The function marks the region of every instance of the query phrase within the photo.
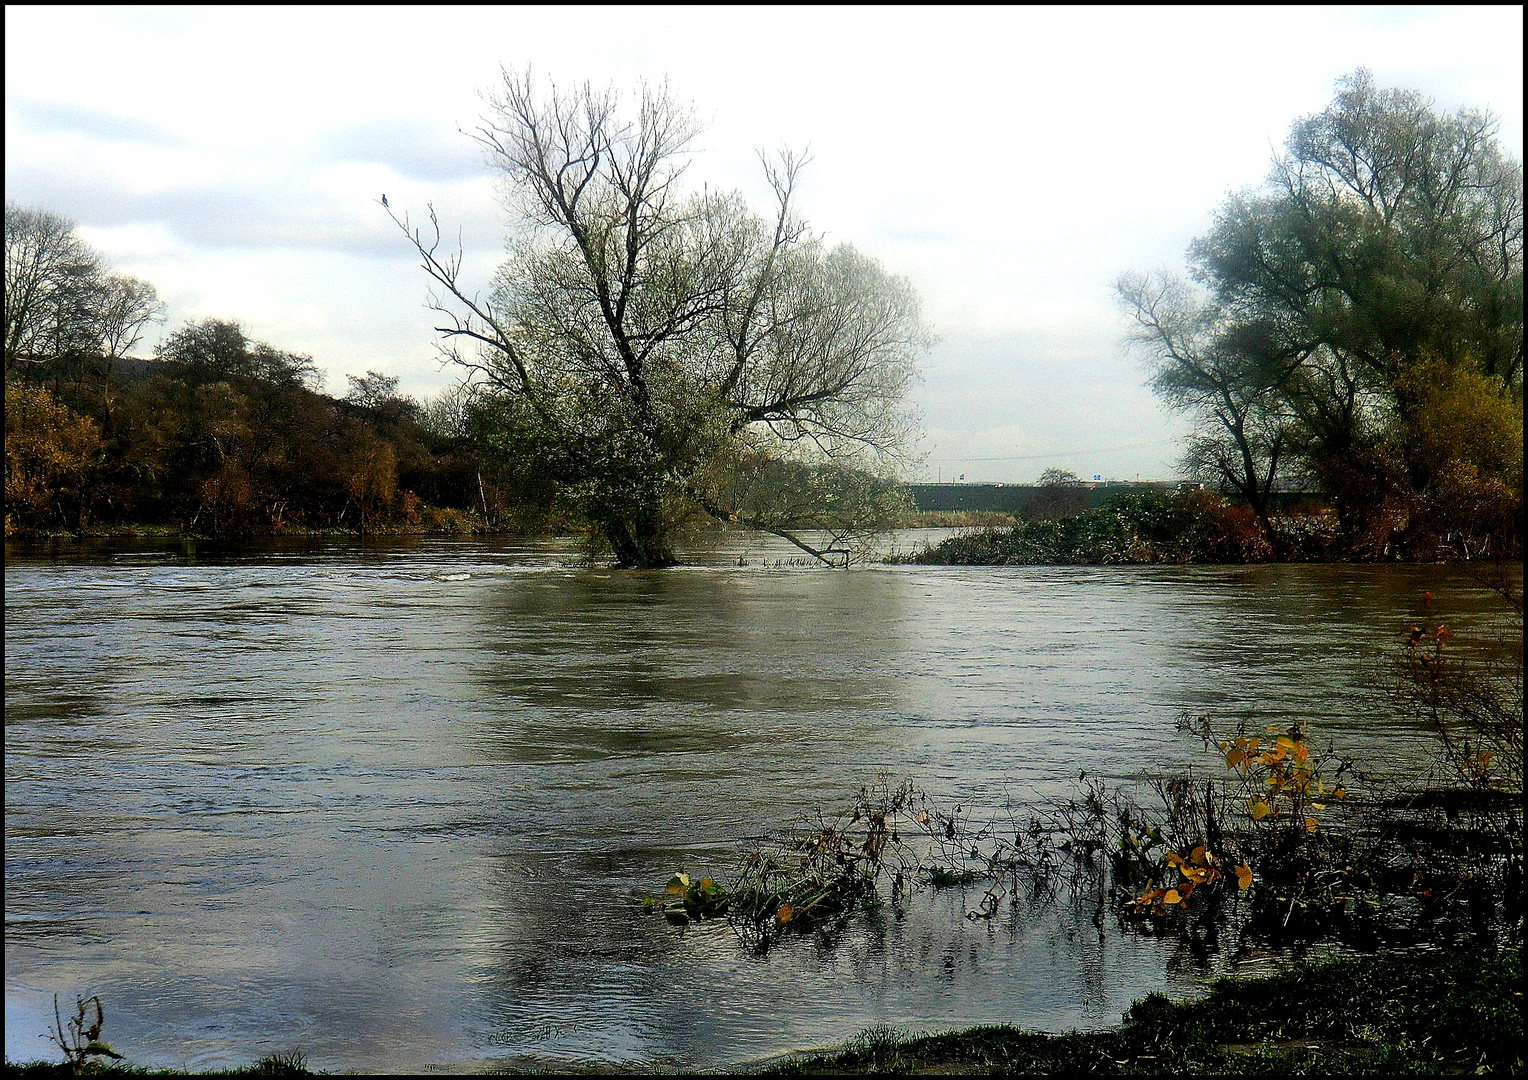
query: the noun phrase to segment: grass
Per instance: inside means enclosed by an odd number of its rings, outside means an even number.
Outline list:
[[[175,1076],[194,1075],[204,1077],[235,1076],[278,1076],[313,1075],[307,1067],[305,1055],[299,1053],[266,1055],[247,1067],[191,1072],[186,1070],[142,1068],[120,1063],[109,1065],[90,1063],[78,1072],[65,1063],[34,1062],[22,1064],[5,1061],[4,1072],[5,1076],[45,1077],[79,1075],[142,1076]]]
[[[764,1070],[775,1075],[870,1073],[1171,1074],[1387,1075],[1474,1072],[1521,1073],[1523,1061],[1522,955],[1516,950],[1485,958],[1441,952],[1336,959],[1257,979],[1219,979],[1203,1000],[1175,1003],[1156,993],[1133,1005],[1120,1026],[1106,1031],[1052,1035],[1003,1026],[987,1026],[933,1036],[913,1036],[882,1025],[866,1030],[839,1050],[797,1057]]]
[[[798,1056],[762,1069],[768,1075],[813,1075],[853,1073],[1186,1074],[1227,1075],[1348,1075],[1521,1073],[1523,1064],[1523,997],[1521,952],[1515,949],[1484,957],[1444,951],[1336,958],[1265,977],[1217,980],[1203,999],[1176,1003],[1157,993],[1133,1004],[1118,1027],[1102,1031],[1053,1035],[1005,1026],[986,1026],[937,1035],[915,1036],[881,1023],[862,1032],[838,1050]],[[201,1076],[308,1075],[303,1057],[272,1054],[245,1068],[193,1074]],[[71,1074],[66,1065],[5,1063],[5,1075],[51,1076]],[[125,1075],[192,1075],[180,1070],[153,1070],[117,1065],[89,1071]]]

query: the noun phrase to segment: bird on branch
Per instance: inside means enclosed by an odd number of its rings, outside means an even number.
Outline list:
[[[387,198],[384,192],[381,197],[381,203],[386,209],[389,206]]]

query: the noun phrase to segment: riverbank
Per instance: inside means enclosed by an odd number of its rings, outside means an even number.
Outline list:
[[[886,1072],[927,1073],[1290,1075],[1458,1073],[1520,1073],[1523,1065],[1523,1004],[1521,952],[1516,950],[1484,958],[1441,951],[1330,960],[1262,978],[1218,979],[1204,999],[1174,1003],[1156,993],[1133,1005],[1117,1027],[1103,1031],[1052,1035],[999,1025],[928,1036],[913,1036],[885,1027],[870,1028],[840,1050],[803,1055],[762,1070],[774,1076]]]
[[[1052,517],[1018,521],[1010,528],[992,527],[961,534],[892,561],[928,565],[1057,565],[1200,564],[1492,561],[1521,561],[1521,530],[1481,536],[1436,532],[1422,514],[1391,513],[1366,523],[1342,522],[1334,510],[1315,503],[1290,505],[1281,514],[1260,519],[1250,508],[1204,490],[1188,489],[1170,492],[1120,493],[1104,506]]]
[[[583,531],[574,523],[563,519],[522,522],[513,527],[485,526],[479,517],[455,511],[434,511],[413,522],[388,521],[367,528],[366,537],[415,536],[489,538],[534,536],[540,538],[583,536]],[[141,523],[112,523],[88,527],[82,531],[62,529],[21,529],[8,526],[7,540],[152,539],[197,540],[218,539],[210,534],[167,524]],[[914,512],[897,525],[899,529],[952,528],[983,529],[1011,528],[1018,522],[1014,516],[1004,513],[966,510]],[[239,537],[254,542],[291,537],[356,538],[360,535],[354,527],[314,527],[284,526],[280,529]],[[695,527],[704,532],[719,532],[725,527],[708,519]]]
[[[1052,1035],[1005,1026],[988,1026],[919,1037],[884,1026],[869,1028],[841,1049],[801,1054],[739,1071],[772,1075],[871,1073],[985,1073],[1123,1075],[1186,1073],[1211,1075],[1290,1074],[1317,1075],[1475,1073],[1520,1073],[1523,1065],[1523,975],[1520,949],[1486,957],[1442,951],[1338,958],[1256,978],[1221,978],[1202,999],[1174,1003],[1157,993],[1135,1003],[1113,1029]],[[301,1055],[270,1055],[246,1068],[199,1073],[120,1066],[90,1070],[127,1075],[303,1075],[309,1072]],[[71,1075],[68,1065],[5,1063],[6,1076]]]

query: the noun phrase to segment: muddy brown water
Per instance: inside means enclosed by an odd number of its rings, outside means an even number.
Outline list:
[[[878,770],[912,778],[943,802],[980,808],[1073,793],[1079,771],[1125,783],[1149,769],[1206,761],[1174,723],[1185,712],[1284,725],[1298,718],[1377,768],[1417,761],[1428,738],[1396,720],[1381,691],[1385,655],[1419,616],[1424,590],[1462,643],[1503,623],[1501,604],[1473,583],[1430,566],[982,568],[875,567],[839,572],[793,566],[791,549],[738,535],[692,555],[690,565],[652,574],[582,567],[569,544],[419,540],[279,543],[240,549],[166,542],[8,545],[5,574],[5,915],[6,1059],[49,1058],[52,997],[99,994],[107,1005],[106,1039],[137,1064],[197,1068],[245,1064],[263,1053],[301,1051],[321,1070],[400,1071],[518,1066],[721,1067],[840,1040],[876,1022],[922,1031],[999,1021],[1052,1030],[1112,1024],[1132,999],[1156,987],[1187,994],[1207,976],[1166,941],[1111,935],[1013,910],[985,923],[963,918],[975,895],[920,893],[902,916],[882,909],[831,938],[805,936],[758,958],[719,923],[678,930],[636,907],[676,870],[723,872],[748,839],[844,804]]]

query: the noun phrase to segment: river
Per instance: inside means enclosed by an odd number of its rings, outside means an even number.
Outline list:
[[[1424,590],[1463,646],[1503,620],[1486,590],[1431,566],[964,568],[873,566],[845,572],[789,566],[790,548],[736,535],[670,571],[624,572],[583,566],[566,544],[401,539],[361,543],[297,541],[234,549],[187,542],[8,545],[5,572],[5,951],[7,1060],[48,1058],[53,996],[101,995],[108,1041],[136,1064],[209,1069],[295,1049],[324,1070],[475,1070],[493,1066],[720,1067],[839,1040],[877,1021],[921,1031],[998,1021],[1052,1030],[1113,1024],[1129,1001],[1154,988],[1190,994],[1205,976],[1166,940],[1089,933],[1017,911],[980,924],[961,917],[973,896],[922,893],[902,918],[882,910],[833,938],[804,936],[758,958],[719,923],[679,929],[637,909],[676,869],[724,873],[745,840],[843,805],[880,769],[973,808],[1073,794],[1079,771],[1124,783],[1151,769],[1208,762],[1174,724],[1183,712],[1285,725],[1297,718],[1375,767],[1417,760],[1427,736],[1395,720],[1381,691],[1387,654],[1421,615]]]

